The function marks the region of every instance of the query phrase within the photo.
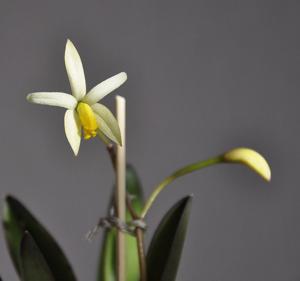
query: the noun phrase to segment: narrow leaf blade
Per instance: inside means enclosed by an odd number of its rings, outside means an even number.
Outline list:
[[[31,235],[26,231],[22,239],[20,249],[20,262],[22,270],[22,280],[27,281],[55,281],[51,271],[43,255],[40,251],[37,245]]]
[[[12,259],[19,276],[21,276],[21,267],[19,257],[19,251],[22,238],[25,231],[29,231],[38,247],[43,254],[45,259],[51,270],[55,279],[60,281],[63,275],[64,281],[75,281],[76,279],[72,269],[68,261],[60,247],[49,232],[44,228],[32,214],[28,211],[26,207],[15,198],[11,196],[8,196],[5,201],[3,220],[4,229],[7,245]]]
[[[188,223],[192,200],[190,196],[182,199],[171,208],[163,218],[155,232],[149,247],[147,255],[147,269],[148,281],[175,281],[180,260],[185,238],[187,229]]]

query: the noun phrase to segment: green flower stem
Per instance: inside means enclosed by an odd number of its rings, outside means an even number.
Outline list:
[[[107,144],[106,148],[110,157],[112,165],[114,169],[115,172],[116,168],[116,153],[115,148],[113,144],[109,143],[110,144]]]
[[[168,177],[163,180],[154,190],[150,196],[145,204],[141,214],[141,218],[145,218],[149,210],[154,202],[163,189],[171,183],[176,179],[180,177],[201,169],[207,167],[224,162],[224,157],[222,156],[218,156],[213,158],[191,164],[180,169],[176,171]]]

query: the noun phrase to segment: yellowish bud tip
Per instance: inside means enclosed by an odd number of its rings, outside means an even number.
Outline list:
[[[226,162],[230,162],[244,164],[257,173],[263,178],[267,181],[271,181],[271,170],[268,163],[267,162],[263,156],[254,150],[253,150],[249,148],[236,148],[226,152],[223,156],[223,157]]]

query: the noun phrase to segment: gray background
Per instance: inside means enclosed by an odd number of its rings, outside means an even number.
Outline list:
[[[66,39],[71,38],[79,50],[84,64],[89,88],[108,77],[121,71],[127,71],[130,80],[116,93],[126,96],[128,105],[128,160],[137,167],[148,195],[152,187],[172,171],[187,163],[213,156],[235,146],[249,146],[263,153],[272,165],[273,179],[269,185],[244,167],[226,165],[213,168],[182,178],[163,193],[151,211],[147,242],[163,213],[178,199],[186,194],[194,193],[195,197],[188,235],[177,280],[234,281],[265,281],[300,280],[300,204],[299,171],[300,149],[299,121],[300,55],[299,23],[300,1],[155,1],[128,0],[124,1],[22,1],[0,0],[0,69],[1,101],[0,118],[1,136],[0,140],[1,202],[7,193],[17,195],[44,222],[63,247],[80,280],[94,280],[101,235],[91,245],[84,240],[84,235],[105,212],[113,180],[113,173],[104,147],[97,139],[83,143],[78,159],[73,156],[64,135],[63,124],[64,109],[46,107],[28,104],[25,100],[26,93],[40,90],[70,91],[64,65],[63,56]],[[0,231],[0,271],[6,281],[17,280]],[[113,107],[113,94],[103,102]]]

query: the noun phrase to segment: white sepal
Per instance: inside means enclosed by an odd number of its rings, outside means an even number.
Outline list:
[[[66,44],[65,53],[65,63],[66,69],[70,83],[71,88],[73,96],[79,101],[80,100],[85,96],[86,92],[86,84],[84,72],[82,62],[78,52],[72,42],[68,39]]]
[[[81,126],[78,115],[77,114],[75,110],[67,110],[65,114],[64,121],[65,133],[68,141],[75,155],[76,157],[77,155],[80,147],[81,137]]]
[[[75,109],[75,108],[77,104],[77,100],[71,95],[65,93],[57,92],[35,92],[37,93],[32,93],[27,95],[27,100],[32,103],[61,107],[69,109]]]
[[[98,138],[99,137],[101,139],[106,146],[110,144],[111,142],[112,141],[108,138],[106,136],[99,128],[97,131]]]
[[[97,85],[89,91],[89,93],[84,97],[83,101],[89,104],[90,105],[92,105],[96,103],[106,96],[106,95],[110,93],[122,85],[127,79],[127,74],[124,72],[122,72],[118,74],[109,78]]]
[[[120,145],[122,144],[120,129],[118,123],[116,119],[110,110],[105,106],[101,104],[97,103],[91,106],[91,107],[96,116],[96,119],[100,130],[109,138],[115,142]]]

